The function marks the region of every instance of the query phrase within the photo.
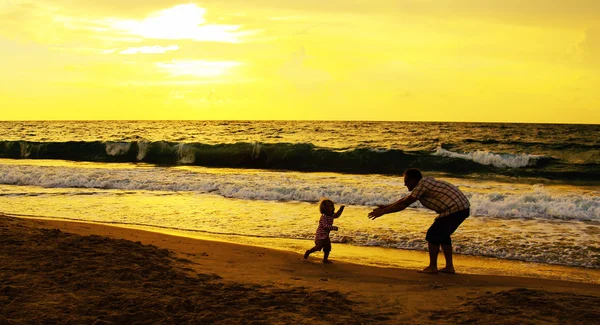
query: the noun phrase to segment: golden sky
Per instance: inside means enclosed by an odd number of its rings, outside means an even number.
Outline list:
[[[131,1],[117,0],[0,0],[0,108],[2,120],[54,119],[245,119],[467,121],[579,123],[600,123],[600,1],[595,0],[297,0],[213,0],[204,2],[160,0]]]

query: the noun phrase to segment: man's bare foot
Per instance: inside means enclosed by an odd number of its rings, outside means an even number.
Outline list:
[[[333,262],[329,260],[323,260],[323,263],[326,264],[332,264]]]
[[[418,273],[434,274],[438,273],[438,270],[433,268],[429,266],[427,267],[422,270],[418,271]]]
[[[311,251],[307,250],[304,255],[304,259],[307,259],[309,257],[310,253],[310,252]]]
[[[453,274],[455,274],[455,269],[453,267],[449,268],[450,267],[445,267],[439,270],[438,271],[442,273]]]

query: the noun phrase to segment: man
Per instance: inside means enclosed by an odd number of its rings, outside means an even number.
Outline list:
[[[422,177],[421,172],[417,169],[407,169],[404,174],[404,181],[405,185],[411,193],[407,196],[389,205],[381,206],[369,213],[369,218],[373,220],[378,218],[386,214],[402,211],[417,200],[424,206],[434,211],[439,214],[427,232],[426,239],[428,243],[428,248],[430,261],[429,266],[418,272],[425,273],[434,274],[438,272],[449,273],[455,273],[452,258],[452,245],[450,236],[469,215],[470,211],[470,205],[468,200],[464,194],[455,186],[447,182],[435,179],[431,177]],[[446,261],[446,266],[438,271],[437,260],[440,247],[441,245]]]

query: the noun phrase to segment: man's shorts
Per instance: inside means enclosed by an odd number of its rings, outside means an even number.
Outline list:
[[[331,251],[331,243],[330,238],[325,238],[327,239],[315,239],[315,249],[316,247],[318,251],[324,250],[323,251],[327,252]]]
[[[429,243],[440,245],[451,245],[452,243],[450,236],[470,214],[470,209],[466,209],[451,214],[447,216],[443,217],[437,218],[428,230],[427,232],[426,239]]]

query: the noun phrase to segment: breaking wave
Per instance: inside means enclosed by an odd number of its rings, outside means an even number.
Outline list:
[[[454,152],[440,148],[437,148],[433,154],[438,156],[462,159],[475,162],[484,165],[490,165],[501,168],[506,167],[510,168],[533,167],[537,165],[541,161],[550,159],[547,157],[538,155],[520,154],[501,154],[485,151],[477,151],[465,153],[460,153]]]
[[[210,167],[249,168],[319,172],[320,171],[362,174],[383,174],[400,175],[408,168],[414,167],[434,172],[464,175],[472,174],[485,175],[499,175],[570,180],[587,180],[600,178],[600,165],[595,163],[587,164],[571,164],[550,157],[527,154],[501,154],[484,151],[477,151],[464,153],[454,152],[441,148],[436,150],[404,151],[396,149],[360,148],[341,150],[319,147],[309,143],[278,143],[274,144],[258,143],[225,143],[221,144],[185,143],[161,141],[103,142],[99,141],[85,142],[50,142],[0,141],[0,158],[27,159],[55,159],[77,161],[106,162],[141,162],[166,166],[191,165]]]

